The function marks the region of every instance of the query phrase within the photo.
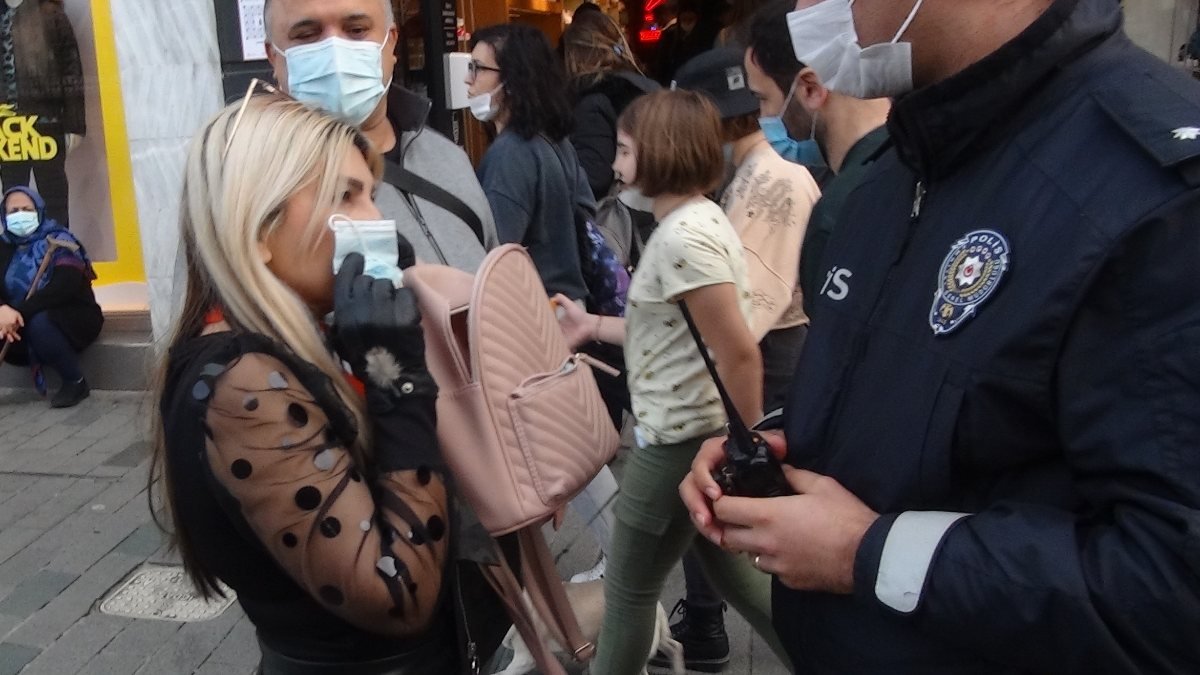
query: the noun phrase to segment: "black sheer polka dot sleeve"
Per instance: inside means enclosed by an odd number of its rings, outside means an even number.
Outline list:
[[[325,608],[369,632],[400,636],[420,633],[436,611],[447,550],[447,497],[440,471],[424,465],[378,474],[358,468],[331,428],[328,415],[282,361],[265,353],[246,353],[211,380],[207,414],[207,458],[213,473],[239,504],[242,517],[283,568]],[[413,443],[432,442],[418,433],[409,439]]]

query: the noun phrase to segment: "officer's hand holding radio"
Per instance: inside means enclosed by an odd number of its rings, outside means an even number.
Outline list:
[[[725,438],[714,438],[704,443],[693,462],[692,470],[680,485],[680,494],[698,530],[713,542],[729,550],[747,553],[759,569],[777,576],[784,585],[794,589],[844,593],[852,593],[854,561],[861,539],[879,515],[832,478],[784,465],[783,472],[795,495],[762,499],[724,495],[712,476],[726,460]],[[786,445],[783,435],[777,432],[760,432],[778,458],[784,457]]]

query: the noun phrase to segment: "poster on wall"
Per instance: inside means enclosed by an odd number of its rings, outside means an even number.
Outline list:
[[[266,38],[264,20],[264,12],[265,0],[238,0],[238,6],[242,43],[242,60],[247,61],[262,60],[267,58],[265,43]]]
[[[144,280],[117,62],[108,0],[0,0],[0,182],[5,190],[18,184],[35,188],[46,201],[46,215],[71,229],[83,243],[96,264],[99,284]]]

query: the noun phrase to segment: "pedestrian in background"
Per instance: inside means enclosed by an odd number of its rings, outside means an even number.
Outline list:
[[[375,198],[383,216],[396,222],[399,234],[411,242],[420,261],[443,264],[474,273],[488,250],[498,245],[495,222],[465,150],[427,125],[430,101],[395,82],[397,29],[391,0],[266,0],[264,12],[267,35],[267,55],[279,87],[298,100],[333,115],[359,128],[383,154],[386,169]]]
[[[664,91],[643,96],[628,107],[618,122],[618,149],[614,169],[620,179],[654,199],[654,212],[659,224],[646,245],[630,288],[628,310],[625,319],[586,314],[566,297],[555,298],[563,310],[563,331],[572,346],[595,340],[624,345],[635,418],[637,447],[631,452],[617,500],[616,524],[605,583],[605,616],[592,671],[612,675],[633,675],[645,667],[654,625],[654,611],[667,575],[693,543],[708,577],[780,655],[785,654],[771,630],[768,579],[750,567],[748,560],[728,554],[699,538],[673,487],[684,477],[701,441],[721,431],[727,415],[678,304],[685,301],[725,380],[739,383],[729,394],[745,419],[757,419],[761,411],[761,358],[748,325],[750,302],[742,247],[733,228],[719,206],[705,197],[723,176],[720,121],[713,104],[694,92]]]
[[[17,186],[5,191],[0,207],[0,347],[7,345],[5,362],[30,366],[36,389],[44,397],[48,391],[44,368],[50,366],[62,380],[61,388],[51,397],[51,406],[57,408],[73,407],[89,396],[90,389],[79,363],[79,354],[98,337],[104,321],[102,311],[95,298],[92,284],[96,276],[85,250],[69,231],[46,214],[46,204],[39,193],[29,188]],[[65,242],[75,249],[55,246],[56,241]]]
[[[526,246],[549,295],[559,294],[582,304],[588,294],[582,275],[575,221],[577,210],[595,213],[594,197],[568,137],[572,119],[562,67],[543,32],[522,24],[505,24],[483,28],[472,35],[472,56],[466,80],[472,97],[471,111],[479,120],[490,124],[496,135],[477,171],[496,218],[501,241]],[[594,534],[603,552],[611,545],[613,496],[619,488],[610,469],[606,466],[570,504]],[[604,558],[577,580],[604,574]]]
[[[466,78],[473,116],[492,127],[496,136],[478,167],[478,175],[496,219],[500,241],[526,246],[548,292],[583,301],[588,296],[581,271],[573,217],[577,203],[594,210],[594,198],[568,137],[572,122],[565,77],[545,35],[535,28],[519,24],[503,24],[476,30],[471,39],[471,60]]]
[[[612,165],[616,154],[616,123],[619,116],[632,101],[644,94],[659,89],[659,85],[645,75],[635,58],[621,28],[611,19],[602,13],[591,12],[577,15],[563,34],[564,62],[574,101],[574,126],[569,136],[585,171],[594,196],[599,199],[609,194],[614,184]]]
[[[813,205],[821,194],[807,168],[784,159],[773,148],[760,128],[759,100],[750,89],[743,64],[745,48],[718,48],[700,55],[682,67],[676,77],[676,88],[699,92],[711,100],[721,116],[722,136],[731,181],[720,196],[720,203],[741,241],[746,260],[751,298],[750,331],[758,341],[762,358],[764,411],[781,407],[807,332],[808,317],[803,312],[798,277],[802,241]],[[687,595],[674,609],[683,617],[671,627],[673,635],[684,647],[685,663],[689,669],[715,673],[728,662],[729,647],[723,619],[723,602],[705,578],[695,554],[687,553],[683,560]],[[670,665],[660,654],[653,663],[658,666]]]
[[[821,262],[826,243],[840,223],[850,195],[859,185],[888,139],[885,123],[892,104],[888,98],[861,99],[835,91],[825,84],[823,77],[836,78],[840,64],[834,64],[822,73],[797,60],[788,28],[788,15],[795,7],[794,0],[772,0],[755,15],[750,25],[750,44],[747,50],[745,64],[749,85],[760,101],[763,130],[772,146],[786,158],[812,167],[818,164],[834,174],[823,181],[821,199],[813,209],[800,254],[800,285],[804,311],[811,317],[811,305],[825,279]]]

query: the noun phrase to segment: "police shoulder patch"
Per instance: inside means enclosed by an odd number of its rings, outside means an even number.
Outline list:
[[[995,292],[1010,265],[1010,247],[1005,237],[996,231],[983,229],[970,232],[955,242],[942,264],[939,273],[938,284],[930,314],[930,325],[935,335],[945,335],[952,332],[977,313],[980,306]]]
[[[1200,158],[1200,94],[1193,88],[1194,82],[1171,73],[1166,77],[1156,69],[1152,71],[1134,87],[1112,87],[1095,92],[1094,96],[1100,107],[1116,125],[1118,129],[1132,139],[1163,168],[1180,168]]]

